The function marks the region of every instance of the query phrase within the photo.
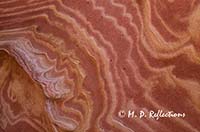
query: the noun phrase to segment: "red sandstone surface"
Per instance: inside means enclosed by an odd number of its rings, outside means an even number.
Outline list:
[[[0,132],[120,132],[200,132],[200,0],[0,0]],[[184,117],[163,118],[157,119],[148,116],[149,111],[158,111],[159,110],[165,112],[172,111],[175,113],[184,113]],[[129,118],[130,111],[135,112],[138,117]],[[138,118],[141,111],[146,113],[148,117]]]

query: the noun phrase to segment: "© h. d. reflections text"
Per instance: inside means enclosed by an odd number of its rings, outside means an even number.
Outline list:
[[[142,110],[137,112],[133,110],[130,110],[126,111],[122,110],[118,112],[118,117],[123,118],[141,118],[139,119],[146,118],[151,118],[157,120],[159,120],[161,118],[183,118],[187,115],[184,113],[177,113],[173,111],[169,111],[165,112],[167,111],[164,112],[163,110],[159,110],[155,111],[151,110],[147,112],[148,111],[144,111]]]

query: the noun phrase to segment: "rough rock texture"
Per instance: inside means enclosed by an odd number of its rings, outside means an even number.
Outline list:
[[[0,132],[66,132],[70,131],[79,132],[200,132],[200,96],[200,0],[0,0]],[[159,110],[185,113],[185,118],[162,118],[158,120],[147,118],[125,118],[119,117],[119,111],[124,110],[125,112],[129,110],[140,111]]]

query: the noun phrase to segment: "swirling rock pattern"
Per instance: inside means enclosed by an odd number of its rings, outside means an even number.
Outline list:
[[[69,131],[80,132],[200,132],[200,57],[199,53],[200,49],[200,0],[0,0],[0,120],[0,132],[65,132]],[[118,117],[118,111],[131,109],[148,111],[161,109],[166,110],[172,110],[178,112],[185,112],[186,118],[168,118],[157,120],[152,119],[122,118]]]

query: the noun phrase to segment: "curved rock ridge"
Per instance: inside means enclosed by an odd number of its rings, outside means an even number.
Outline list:
[[[0,0],[0,132],[105,132],[200,132],[200,56],[199,52],[200,34],[200,0]],[[169,117],[169,112],[177,113],[181,117]],[[168,113],[164,118],[164,113]],[[152,112],[155,113],[153,118]],[[142,115],[143,112],[146,116]]]

